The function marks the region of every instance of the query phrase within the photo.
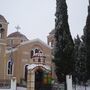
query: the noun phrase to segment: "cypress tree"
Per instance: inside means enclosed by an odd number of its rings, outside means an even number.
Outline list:
[[[84,29],[84,33],[85,41],[84,41],[86,49],[86,60],[87,64],[86,62],[87,72],[87,79],[90,79],[90,0],[89,0],[88,13],[88,14],[85,27]]]
[[[73,49],[74,46],[72,38],[70,32],[68,22],[67,7],[66,0],[56,0],[56,12],[55,17],[56,15],[55,24],[55,39],[56,41],[54,51],[54,62],[56,66],[56,72],[57,78],[59,82],[64,82],[67,74],[71,74],[73,70],[73,61],[72,57]]]
[[[80,67],[79,63],[80,65],[80,60],[79,55],[80,57],[79,53],[79,49],[81,41],[78,35],[77,36],[74,40],[74,56],[73,54],[74,62],[74,67],[73,78],[73,82],[76,84],[77,83],[79,79],[78,78],[80,71]]]
[[[81,84],[81,83],[85,84],[86,80],[86,75],[87,71],[86,66],[86,50],[84,41],[84,37],[82,36],[83,37],[81,41],[78,35],[77,38],[73,41],[75,41],[74,52],[74,56],[75,66],[75,70],[74,68],[75,72],[74,75],[74,79],[77,84]]]

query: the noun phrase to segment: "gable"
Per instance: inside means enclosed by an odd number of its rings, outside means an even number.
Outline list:
[[[42,40],[38,39],[33,39],[35,40],[26,41],[20,44],[19,47],[24,46],[25,44],[25,46],[29,44],[30,45],[36,46],[34,45],[38,46],[39,46],[39,45],[49,49],[51,50],[52,48],[44,42]]]

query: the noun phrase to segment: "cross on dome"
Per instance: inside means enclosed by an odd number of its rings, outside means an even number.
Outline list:
[[[15,27],[17,31],[17,32],[22,28],[18,25],[16,26]]]

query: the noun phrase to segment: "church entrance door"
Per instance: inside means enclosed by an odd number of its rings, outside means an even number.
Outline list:
[[[42,69],[37,69],[35,73],[35,90],[43,90],[43,77],[44,73]]]

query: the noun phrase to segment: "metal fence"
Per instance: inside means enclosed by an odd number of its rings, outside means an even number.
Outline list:
[[[0,89],[10,89],[11,87],[11,80],[0,80]]]
[[[71,90],[90,90],[90,85],[85,87],[84,85],[76,85],[74,83],[72,87],[74,88]],[[64,90],[64,84],[55,83],[54,85],[53,83],[52,90]]]
[[[55,83],[52,85],[52,90],[64,90],[64,84],[62,83],[63,84]]]

